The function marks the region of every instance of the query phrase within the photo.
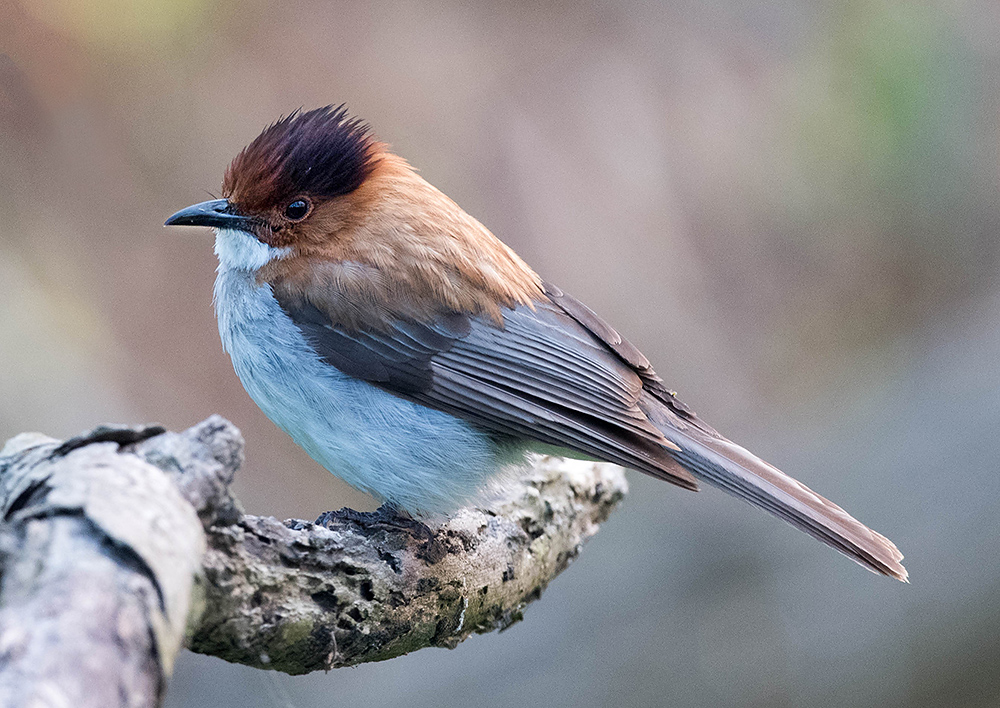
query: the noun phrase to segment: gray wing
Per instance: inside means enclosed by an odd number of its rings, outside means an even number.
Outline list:
[[[321,358],[344,373],[421,404],[465,419],[495,435],[527,438],[633,468],[690,489],[697,489],[695,479],[670,456],[669,449],[677,449],[648,418],[639,405],[644,395],[644,378],[586,327],[550,300],[505,311],[502,327],[489,320],[445,311],[429,323],[398,319],[375,328],[347,330],[334,324],[337,318],[306,299],[276,289],[275,297]]]

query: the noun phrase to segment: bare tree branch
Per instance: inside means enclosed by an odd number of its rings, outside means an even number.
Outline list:
[[[205,542],[203,527],[193,509],[166,474],[132,455],[119,454],[119,446],[162,432],[162,428],[102,429],[64,444],[38,435],[21,435],[7,443],[0,455],[0,507],[4,517],[0,529],[0,701],[2,706],[157,706],[175,656],[182,643],[193,578],[200,569]]]
[[[70,706],[157,705],[182,637],[190,649],[236,662],[295,674],[390,658],[428,646],[453,647],[470,635],[509,626],[575,556],[627,490],[621,469],[607,465],[545,458],[486,509],[466,509],[431,527],[387,513],[360,514],[346,510],[324,516],[322,524],[244,515],[228,490],[244,448],[239,432],[229,422],[213,417],[182,433],[165,433],[159,428],[101,428],[62,444],[37,435],[17,436],[0,452],[0,551],[0,695],[43,696],[52,691]]]

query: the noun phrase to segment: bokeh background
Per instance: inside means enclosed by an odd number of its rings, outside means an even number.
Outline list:
[[[660,706],[991,706],[1000,704],[1000,288],[997,233],[1000,228],[1000,6],[992,0],[706,2],[375,2],[184,0],[0,0],[0,335],[0,439],[28,429],[65,437],[103,421],[156,421],[181,429],[216,411],[237,423],[248,438],[247,462],[235,485],[248,510],[305,519],[345,504],[371,510],[372,500],[343,486],[304,455],[250,403],[220,346],[210,302],[215,261],[204,230],[160,228],[167,215],[218,190],[227,161],[266,124],[295,108],[345,102],[428,178],[515,248],[548,279],[584,300],[638,344],[680,396],[720,430],[792,473],[892,538],[906,554],[912,586],[876,577],[779,522],[712,489],[695,496],[633,473],[631,495],[579,558],[509,632],[470,639],[454,651],[426,650],[389,662],[293,679],[185,653],[170,687],[168,706]]]

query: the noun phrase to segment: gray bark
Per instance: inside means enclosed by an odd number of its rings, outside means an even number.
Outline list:
[[[228,488],[242,460],[243,442],[237,429],[217,416],[179,434],[159,428],[101,428],[64,443],[31,433],[13,438],[0,455],[0,706],[158,706],[180,646],[232,661],[294,674],[391,658],[428,646],[453,647],[471,634],[507,628],[573,558],[628,490],[621,470],[611,465],[544,458],[491,502],[488,509],[467,508],[431,526],[387,514],[359,514],[345,510],[325,517],[323,524],[245,515]]]

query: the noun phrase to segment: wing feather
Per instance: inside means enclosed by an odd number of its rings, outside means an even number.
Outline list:
[[[550,301],[506,310],[502,327],[491,319],[446,312],[427,324],[402,318],[367,328],[344,329],[336,312],[324,312],[314,303],[279,288],[274,291],[279,303],[323,359],[343,372],[420,403],[453,414],[497,434],[526,438],[625,465],[691,489],[697,488],[690,474],[678,467],[667,451],[672,446],[638,406],[644,388],[641,377],[595,336]]]

